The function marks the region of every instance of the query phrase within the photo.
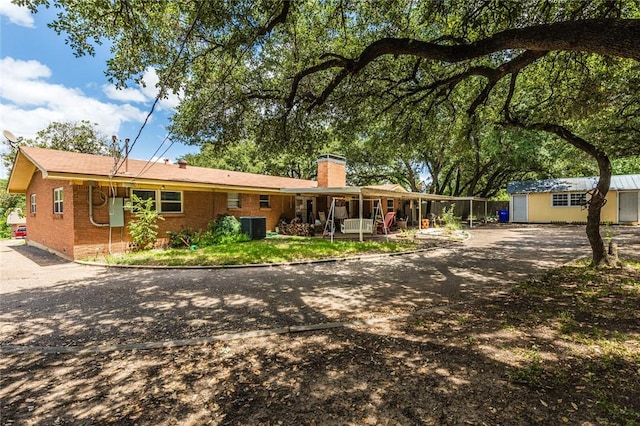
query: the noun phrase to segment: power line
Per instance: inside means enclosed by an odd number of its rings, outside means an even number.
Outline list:
[[[150,169],[153,163],[153,159],[156,155],[160,149],[169,138],[171,134],[172,133],[168,133],[165,137],[162,142],[155,151],[145,165],[141,170],[135,177],[136,178],[140,177],[143,174],[148,170]],[[161,158],[165,155],[167,151],[171,148],[175,141],[171,139],[171,142],[163,152],[157,157]]]
[[[193,21],[182,42],[178,52],[169,69],[166,79],[170,78],[173,73],[176,66],[197,23],[202,9],[206,1],[201,1],[197,10]],[[133,148],[139,139],[143,130],[148,122],[155,109],[156,106],[165,92],[165,88],[162,83],[160,89],[148,113],[133,142],[129,148],[129,152]],[[122,161],[115,170],[114,175],[117,174],[124,163],[124,161]],[[128,157],[128,153],[124,157]]]
[[[219,79],[219,83],[225,82],[235,68],[258,38],[259,34],[255,34],[250,43],[246,45],[238,56],[235,61],[231,61],[224,72],[221,79]],[[185,47],[190,35],[194,29],[203,6],[205,2],[201,2],[193,22],[183,41],[178,54],[171,66],[169,76],[173,73],[173,70]],[[139,138],[150,117],[151,117],[163,91],[161,88],[151,108],[138,132],[130,148],[131,150]],[[143,168],[136,176],[137,178],[150,169],[153,159],[164,144],[170,137],[173,132],[169,132],[149,159]],[[163,157],[176,141],[171,138],[171,142],[159,157]],[[207,104],[212,98],[215,93],[213,90],[207,98]],[[122,162],[114,173],[115,175],[122,165]],[[191,122],[196,121],[192,115]],[[128,156],[128,152],[125,154]]]

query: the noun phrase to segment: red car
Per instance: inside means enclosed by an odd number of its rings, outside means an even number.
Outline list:
[[[14,234],[15,238],[25,238],[27,234],[27,231],[26,226],[19,226],[16,230]]]

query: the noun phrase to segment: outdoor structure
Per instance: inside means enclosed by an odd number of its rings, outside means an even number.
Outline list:
[[[145,199],[153,199],[155,207],[164,219],[158,222],[159,246],[166,243],[167,231],[180,231],[184,226],[198,231],[207,229],[209,222],[224,213],[238,217],[265,217],[267,231],[273,231],[283,218],[289,220],[297,217],[300,222],[314,225],[323,216],[327,219],[331,205],[338,204],[333,220],[341,221],[351,218],[372,218],[373,212],[396,212],[399,218],[407,218],[419,226],[427,213],[424,208],[429,200],[457,200],[451,197],[409,192],[397,185],[355,187],[346,185],[346,162],[343,157],[327,154],[317,160],[317,181],[188,166],[183,160],[176,164],[109,157],[30,147],[20,147],[8,181],[8,192],[25,194],[27,205],[28,244],[43,248],[68,258],[82,258],[109,253],[125,252],[131,248],[127,227],[133,215],[126,207],[133,195]],[[360,240],[364,234],[358,229]]]
[[[590,197],[590,191],[594,190],[598,181],[598,177],[585,177],[581,178],[565,178],[510,182],[507,187],[507,192],[510,196],[510,221],[521,223],[585,223],[587,219],[587,203]],[[606,196],[607,203],[602,207],[601,218],[603,223],[622,224],[638,224],[640,216],[640,174],[612,176],[610,188]]]
[[[23,226],[26,225],[26,219],[23,215],[21,209],[17,208],[12,210],[7,217],[6,223],[10,226],[12,236],[14,235],[19,226]]]

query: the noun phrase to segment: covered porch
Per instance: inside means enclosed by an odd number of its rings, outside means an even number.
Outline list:
[[[380,185],[378,186],[350,187],[327,187],[291,189],[281,189],[282,193],[295,195],[296,217],[302,222],[315,226],[325,234],[335,237],[339,235],[348,235],[352,238],[357,236],[360,241],[364,241],[365,236],[377,234],[382,229],[382,234],[386,234],[389,228],[384,220],[393,216],[396,229],[409,227],[420,230],[433,225],[432,219],[437,219],[442,209],[437,207],[465,204],[465,211],[470,212],[460,220],[467,221],[470,227],[488,216],[487,199],[476,197],[456,197],[422,193],[410,192],[398,185]]]

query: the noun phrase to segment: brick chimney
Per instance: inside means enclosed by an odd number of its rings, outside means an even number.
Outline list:
[[[319,187],[346,187],[346,160],[344,157],[332,154],[322,154],[316,162],[317,164],[317,179]]]
[[[178,161],[179,168],[184,169],[186,169],[188,164],[186,160],[182,159]]]

